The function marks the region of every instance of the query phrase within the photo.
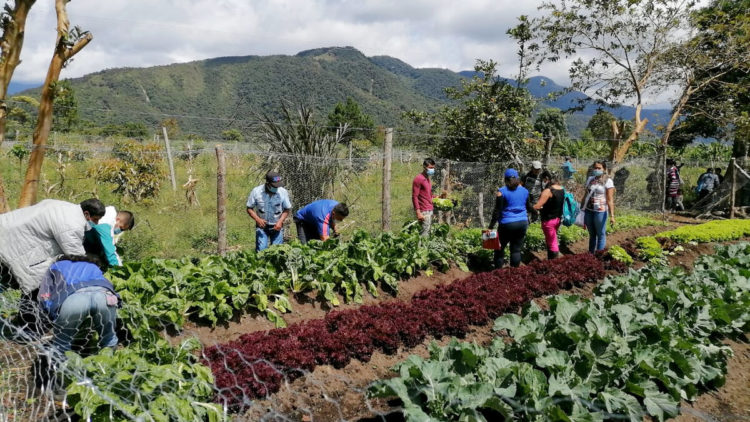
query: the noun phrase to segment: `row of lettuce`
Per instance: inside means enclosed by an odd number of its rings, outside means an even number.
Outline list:
[[[495,320],[494,330],[507,336],[498,337],[487,347],[453,341],[446,347],[431,346],[429,359],[413,356],[396,367],[397,377],[375,383],[369,391],[373,397],[398,397],[402,403],[402,411],[408,421],[437,420],[546,420],[553,421],[626,419],[640,422],[646,414],[661,421],[678,415],[681,400],[693,400],[700,391],[723,385],[731,350],[721,339],[741,336],[750,329],[750,242],[718,247],[716,255],[703,256],[695,263],[693,272],[656,265],[606,280],[598,286],[591,300],[570,296],[555,296],[548,299],[549,309],[544,310],[532,303],[525,307],[521,315],[507,314]],[[673,239],[687,233],[679,230],[664,237]],[[723,223],[707,227],[724,228]]]
[[[164,331],[179,330],[189,317],[208,324],[225,322],[240,313],[253,310],[275,314],[289,309],[287,294],[316,292],[318,298],[334,303],[335,295],[356,302],[366,290],[377,295],[370,283],[392,292],[398,288],[397,280],[419,272],[426,272],[472,261],[480,267],[489,263],[489,255],[479,247],[480,230],[467,230],[451,233],[444,227],[438,227],[430,239],[420,238],[411,227],[396,234],[385,233],[375,237],[362,233],[345,243],[334,242],[286,245],[258,255],[242,252],[227,256],[177,260],[150,260],[128,265],[113,276],[118,289],[123,295],[125,304],[119,315],[125,326],[127,346],[114,352],[107,351],[82,359],[74,356],[66,365],[73,381],[68,387],[68,403],[84,418],[106,415],[110,420],[125,420],[140,417],[157,420],[219,420],[225,415],[229,404],[239,407],[240,390],[243,403],[259,395],[242,389],[217,389],[211,371],[198,360],[196,352],[202,347],[196,340],[187,340],[178,345],[165,341]],[[564,242],[572,243],[586,234],[574,227]],[[654,220],[633,217],[631,226],[654,225]],[[334,285],[329,289],[321,286],[321,280]],[[326,299],[326,291],[334,293],[334,299]],[[280,325],[279,318],[269,317]],[[351,282],[356,279],[359,290]],[[221,405],[211,402],[217,399]]]

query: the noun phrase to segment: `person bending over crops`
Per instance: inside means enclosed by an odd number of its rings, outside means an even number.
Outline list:
[[[510,266],[519,267],[521,260],[521,252],[529,222],[528,210],[531,208],[529,192],[526,188],[520,185],[520,179],[517,170],[511,168],[506,170],[504,176],[505,186],[498,189],[492,218],[489,226],[489,230],[493,229],[496,223],[500,224],[498,232],[501,245],[500,249],[494,251],[494,260],[495,268],[501,268],[504,264],[505,247],[510,243]]]
[[[565,191],[560,182],[559,178],[555,175],[547,171],[541,174],[544,185],[544,189],[541,194],[539,199],[533,207],[536,210],[540,210],[540,217],[542,230],[544,234],[547,248],[547,255],[548,259],[553,259],[559,257],[559,247],[557,233],[561,224],[562,219]]]
[[[88,230],[85,234],[84,239],[84,248],[87,254],[92,254],[97,256],[109,266],[118,266],[122,265],[122,261],[117,253],[115,244],[123,232],[132,229],[135,223],[135,219],[133,213],[129,211],[118,211],[112,206],[108,206],[104,216],[100,219],[98,224],[90,223],[92,230]]]
[[[280,173],[269,171],[266,175],[266,182],[254,188],[247,199],[246,208],[248,215],[256,222],[256,252],[269,248],[269,244],[276,245],[283,243],[283,225],[289,214],[292,207],[288,191],[284,188],[285,184]]]
[[[72,254],[81,255],[86,254],[83,245],[85,231],[91,230],[91,224],[97,224],[105,213],[104,203],[94,198],[75,204],[58,200],[46,199],[32,206],[19,209],[0,215],[0,260],[12,273],[15,280],[24,293],[30,293],[36,290],[45,276],[48,268],[59,254]]]
[[[609,217],[610,224],[615,226],[615,217],[614,213],[615,209],[614,197],[615,189],[613,181],[606,173],[606,165],[604,161],[596,161],[592,166],[592,174],[588,179],[586,183],[586,193],[581,204],[581,209],[585,210],[585,224],[588,230],[590,236],[589,241],[589,252],[593,253],[606,247],[606,223]]]
[[[117,347],[118,340],[115,330],[116,310],[120,303],[120,299],[111,282],[103,276],[99,259],[93,256],[62,255],[49,269],[46,277],[39,288],[38,303],[52,322],[53,334],[52,347],[61,355],[70,350],[72,342],[81,329],[90,329],[98,334],[98,348]],[[83,323],[90,318],[91,325]],[[89,339],[90,333],[85,333],[85,337]]]
[[[414,178],[412,185],[412,202],[415,210],[416,216],[421,225],[421,235],[425,237],[429,235],[432,222],[433,212],[433,200],[431,178],[435,172],[435,161],[431,158],[426,158],[423,163],[423,171]]]
[[[298,211],[294,218],[297,230],[298,238],[303,244],[310,240],[317,239],[323,241],[327,240],[331,235],[332,230],[334,238],[339,235],[337,227],[349,215],[349,210],[346,204],[340,203],[334,200],[324,199],[312,202]]]

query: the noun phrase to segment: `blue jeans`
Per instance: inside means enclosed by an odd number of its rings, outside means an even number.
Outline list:
[[[117,346],[118,340],[115,332],[116,316],[116,306],[108,306],[106,296],[110,293],[107,289],[100,287],[88,287],[79,290],[66,298],[61,307],[57,318],[53,324],[53,346],[61,353],[71,350],[71,344],[81,327],[88,317],[91,317],[92,330],[97,332],[99,336],[98,348]]]
[[[606,224],[608,216],[608,211],[598,212],[589,210],[585,210],[585,217],[584,221],[589,233],[589,252],[592,253],[599,250],[603,250],[606,246]]]
[[[256,228],[256,251],[259,252],[269,247],[269,245],[278,245],[283,243],[283,229],[278,231],[273,230],[269,228],[266,229],[262,228]]]

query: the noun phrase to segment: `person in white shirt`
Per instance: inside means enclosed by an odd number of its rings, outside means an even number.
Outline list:
[[[593,253],[596,251],[603,250],[606,246],[606,225],[608,218],[611,225],[615,226],[615,206],[614,197],[615,189],[613,181],[606,173],[606,163],[603,161],[596,161],[592,166],[592,175],[587,179],[584,199],[581,204],[581,208],[585,213],[585,224],[588,230],[590,236],[589,243],[589,252]]]

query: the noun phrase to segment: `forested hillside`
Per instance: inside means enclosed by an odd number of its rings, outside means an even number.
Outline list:
[[[364,112],[372,115],[378,125],[398,126],[403,112],[412,109],[428,111],[436,109],[447,101],[443,91],[446,86],[457,86],[470,72],[457,73],[446,69],[418,69],[390,56],[367,57],[353,47],[331,47],[304,51],[294,55],[228,57],[146,68],[126,68],[105,70],[72,80],[78,102],[80,118],[94,122],[97,126],[141,121],[151,128],[171,115],[177,117],[182,131],[210,136],[227,129],[245,129],[255,118],[255,113],[277,113],[281,99],[311,105],[322,119],[337,103],[350,97],[360,104]],[[556,99],[548,99],[548,94],[563,88],[547,78],[535,77],[529,80],[528,87],[532,94],[544,100],[541,106],[549,105],[564,109],[585,95],[574,91]],[[568,117],[571,134],[578,135],[596,109],[593,105]],[[616,109],[615,114],[625,118],[632,118],[633,110],[627,106]]]

